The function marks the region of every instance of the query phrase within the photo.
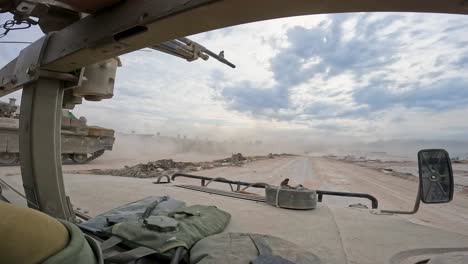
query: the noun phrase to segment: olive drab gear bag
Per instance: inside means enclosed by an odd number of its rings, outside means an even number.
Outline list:
[[[219,209],[214,206],[196,205],[182,208],[171,213],[167,216],[153,216],[145,219],[141,219],[119,223],[112,226],[111,234],[113,235],[136,244],[150,248],[160,253],[165,253],[172,249],[179,247],[183,247],[189,249],[199,240],[205,237],[220,233],[225,229],[230,219],[230,214]]]
[[[150,214],[147,216],[166,215],[175,210],[185,207],[185,202],[174,199],[167,196],[150,196],[138,201],[133,202],[129,204],[121,206],[99,215],[79,225],[82,228],[92,232],[103,232],[107,228],[118,223],[127,221],[136,220],[142,217],[145,213]]]
[[[240,264],[309,264],[317,264],[321,263],[319,258],[315,255],[301,248],[293,243],[274,236],[257,234],[239,233],[229,233],[225,234],[220,234],[205,238],[196,243],[190,251],[190,264],[215,264],[219,263]]]
[[[220,233],[225,229],[230,219],[230,214],[221,210],[214,206],[195,205],[186,207],[184,203],[167,197],[149,197],[139,201],[110,211],[90,220],[82,225],[101,234],[106,234],[109,238],[101,244],[106,262],[115,263],[127,263],[149,255],[153,255],[166,259],[179,258],[177,251],[184,248],[186,252],[199,240],[212,235]],[[112,248],[121,243],[132,250],[123,252],[112,252]]]

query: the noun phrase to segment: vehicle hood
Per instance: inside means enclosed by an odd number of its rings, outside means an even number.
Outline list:
[[[363,263],[415,263],[420,260],[427,259],[434,255],[448,252],[468,250],[468,236],[451,232],[428,226],[413,223],[397,215],[380,214],[366,209],[329,207],[323,204],[314,210],[304,211],[282,209],[263,204],[249,205],[231,210],[224,203],[223,207],[233,215],[230,224],[225,232],[246,232],[268,234],[280,237],[295,243],[316,255],[321,259],[321,263]]]
[[[168,185],[155,185],[156,193],[162,193],[191,204],[214,205],[231,214],[231,221],[224,232],[252,233],[272,235],[292,242],[316,255],[321,259],[321,263],[331,264],[354,263],[366,264],[385,263],[417,263],[402,261],[417,255],[438,254],[462,249],[468,245],[468,236],[424,225],[413,223],[404,218],[397,215],[379,214],[372,210],[346,207],[332,207],[320,202],[315,210],[292,210],[274,207],[262,202],[257,202],[238,199],[188,190]]]
[[[421,260],[427,259],[436,254],[457,251],[467,251],[468,240],[468,236],[447,231],[437,228],[413,223],[397,215],[389,215],[377,214],[371,211],[367,210],[348,208],[329,208],[330,213],[333,217],[337,227],[336,231],[339,235],[347,261],[343,263],[415,263]]]

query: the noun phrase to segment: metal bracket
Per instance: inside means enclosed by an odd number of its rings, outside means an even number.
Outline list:
[[[50,33],[25,48],[20,53],[17,58],[9,63],[0,70],[0,97],[20,89],[22,86],[39,79],[40,73],[40,62],[46,48],[47,42],[51,35]]]
[[[212,182],[217,182],[229,184],[232,192],[239,192],[251,187],[258,188],[265,188],[269,185],[266,183],[251,183],[239,181],[233,181],[220,177],[213,178],[204,176],[194,175],[181,173],[177,173],[172,176],[172,182],[178,177],[184,177],[188,178],[197,179],[201,181],[201,186],[206,188],[208,184]],[[378,200],[374,196],[367,194],[363,193],[341,192],[321,190],[316,190],[318,198],[318,202],[322,202],[323,196],[327,195],[332,196],[350,197],[363,198],[370,200],[371,202],[372,209],[378,208]],[[236,190],[233,189],[232,184],[237,186]],[[246,187],[240,190],[240,186],[244,186]]]
[[[320,190],[316,190],[316,192],[318,196],[318,202],[322,202],[323,197],[324,195],[335,196],[350,197],[363,198],[367,199],[371,201],[371,208],[373,209],[377,209],[378,207],[378,200],[373,196],[369,194],[362,193],[342,192],[330,191]]]
[[[156,184],[166,184],[171,182],[170,177],[167,175],[161,175],[157,177],[155,182],[152,183]],[[162,181],[162,179],[166,179],[166,181]]]
[[[380,210],[379,214],[380,213],[385,214],[415,214],[419,210],[421,199],[421,183],[419,183],[418,188],[416,199],[413,209],[411,211],[407,211],[389,210]]]
[[[66,195],[63,180],[61,154],[61,129],[63,94],[67,86],[72,85],[79,79],[66,74],[58,74],[47,72],[42,72],[42,76],[38,73],[39,77],[36,81],[28,82],[23,88],[21,108],[19,136],[20,145],[21,172],[26,196],[28,201],[28,205],[54,217],[71,221],[76,219],[69,199]]]

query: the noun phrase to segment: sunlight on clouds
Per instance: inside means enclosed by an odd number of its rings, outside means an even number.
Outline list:
[[[343,14],[305,16],[252,23],[208,32],[189,37],[217,53],[224,49],[226,58],[238,66],[232,69],[214,60],[189,62],[154,51],[148,52],[136,51],[121,57],[124,66],[118,70],[114,99],[101,102],[85,102],[74,111],[79,115],[85,115],[90,122],[125,132],[154,133],[158,132],[184,134],[190,136],[209,136],[220,140],[257,135],[261,138],[320,137],[354,138],[365,141],[394,138],[442,138],[459,137],[467,139],[468,124],[465,119],[468,112],[468,39],[465,34],[468,24],[463,16],[453,15],[393,13],[347,13]],[[12,46],[0,51],[0,63],[4,65],[16,56],[23,47]],[[35,40],[43,34],[35,27],[25,35],[11,34],[4,40]],[[18,91],[13,97],[20,98]]]

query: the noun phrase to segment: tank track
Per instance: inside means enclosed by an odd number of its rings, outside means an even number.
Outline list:
[[[100,150],[95,152],[94,152],[81,164],[85,164],[98,158],[104,154],[105,150]],[[0,166],[6,166],[19,165],[19,158],[9,163],[4,163],[0,162]]]
[[[84,163],[87,163],[91,161],[96,159],[104,154],[105,150],[100,150],[95,152],[94,152],[89,156],[91,157],[88,157]]]
[[[2,157],[0,157],[0,166],[8,166],[15,165],[19,164],[19,155],[16,153],[6,153],[6,154],[10,155],[14,155],[5,159]],[[4,155],[5,153],[1,153],[0,151],[0,155]]]

